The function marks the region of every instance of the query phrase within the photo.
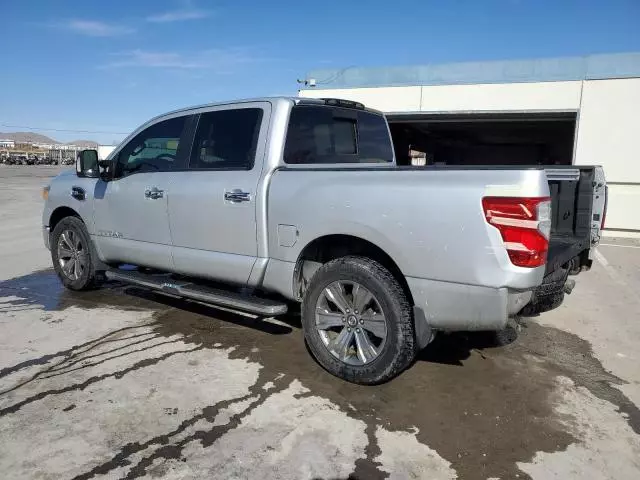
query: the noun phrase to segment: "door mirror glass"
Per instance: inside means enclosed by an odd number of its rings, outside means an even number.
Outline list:
[[[94,149],[89,149],[87,150],[83,150],[79,152],[76,162],[76,172],[78,177],[96,178],[99,176],[98,159],[98,152]]]

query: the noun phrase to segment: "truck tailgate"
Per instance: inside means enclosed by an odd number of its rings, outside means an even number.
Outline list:
[[[590,166],[583,167],[567,166],[544,169],[548,179],[552,204],[552,223],[546,274],[550,274],[584,252],[588,252],[592,242],[592,229],[593,203],[596,167]]]
[[[567,279],[570,274],[576,274],[591,267],[590,249],[598,244],[606,206],[606,189],[603,170],[597,166],[567,166],[546,169],[552,203],[551,233],[545,274],[542,284],[534,290],[530,303],[520,313],[524,315],[535,315],[555,308],[562,303],[565,293],[570,293],[575,282]]]

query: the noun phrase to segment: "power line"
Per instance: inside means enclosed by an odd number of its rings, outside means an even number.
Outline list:
[[[346,73],[346,71],[351,69],[356,68],[355,65],[353,65],[338,70],[324,79],[318,80],[316,78],[316,85],[323,85],[328,84],[333,82]]]
[[[46,128],[15,125],[6,124],[2,123],[0,126],[7,128],[25,129],[30,130],[50,131],[72,133],[81,133],[104,134],[123,135],[127,135],[131,132],[122,132],[104,131],[82,130],[64,129]]]

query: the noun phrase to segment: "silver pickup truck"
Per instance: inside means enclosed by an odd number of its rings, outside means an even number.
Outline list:
[[[386,117],[355,102],[333,99],[267,98],[216,104],[180,110],[154,118],[133,132],[105,161],[92,149],[80,153],[75,170],[58,175],[42,192],[46,200],[43,217],[44,242],[51,251],[53,265],[63,284],[74,291],[93,288],[108,279],[139,285],[178,296],[268,317],[284,314],[292,303],[301,302],[302,328],[311,353],[327,371],[349,381],[368,385],[386,381],[408,367],[437,331],[500,330],[519,312],[537,313],[557,306],[575,284],[568,276],[590,268],[590,250],[598,243],[606,206],[605,180],[601,167],[486,167],[397,165]]]

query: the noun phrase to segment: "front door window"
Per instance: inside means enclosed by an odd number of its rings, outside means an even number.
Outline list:
[[[118,155],[118,159],[115,176],[118,178],[141,172],[164,172],[173,170],[177,164],[179,153],[181,136],[185,127],[186,117],[183,116],[159,122],[149,127],[138,134],[122,148]]]

